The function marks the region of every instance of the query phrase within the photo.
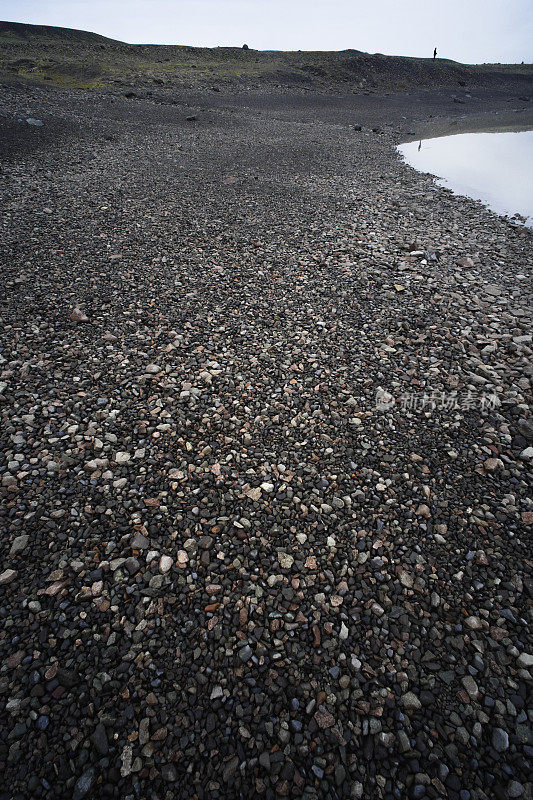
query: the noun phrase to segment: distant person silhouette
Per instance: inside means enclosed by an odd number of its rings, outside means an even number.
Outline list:
[[[420,151],[421,150],[422,140],[420,140],[418,147],[418,151]]]
[[[437,49],[436,47],[434,49],[433,58],[435,61],[437,54]]]

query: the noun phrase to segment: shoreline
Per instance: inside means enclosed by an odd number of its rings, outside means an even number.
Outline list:
[[[452,119],[433,120],[421,125],[419,131],[423,138],[436,138],[444,136],[466,133],[487,132],[525,131],[533,129],[533,108],[532,111],[490,112],[484,115],[467,116],[463,119]],[[415,137],[406,141],[415,141]]]
[[[533,144],[530,127],[524,125],[520,131],[507,125],[493,130],[477,130],[466,133],[458,131],[445,137],[446,141],[441,143],[439,136],[398,144],[397,149],[406,164],[421,172],[435,176],[436,184],[452,190],[455,194],[465,196],[478,201],[502,217],[510,219],[531,228],[533,224],[533,207],[528,206],[529,194],[520,191],[520,187],[528,184],[528,163],[523,154],[518,158],[514,149],[517,142],[529,140]],[[434,152],[428,161],[427,152],[420,158],[422,144]],[[435,158],[435,153],[443,143],[445,147],[445,156]],[[505,174],[501,170],[499,162],[502,157],[507,158]],[[453,141],[453,136],[461,136],[461,141]],[[506,141],[506,148],[502,152],[501,143]],[[468,180],[464,178],[465,171],[470,171]],[[487,147],[491,148],[490,158],[487,154]],[[465,141],[469,149],[464,152]],[[494,151],[499,144],[500,151]],[[480,147],[482,163],[480,168]]]

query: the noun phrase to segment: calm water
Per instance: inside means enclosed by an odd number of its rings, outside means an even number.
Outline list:
[[[517,213],[527,218],[526,224],[533,228],[533,130],[520,132],[468,133],[429,139],[400,145],[398,149],[410,165],[421,171],[439,176],[438,183],[451,189],[456,193],[481,201],[497,213],[512,216]]]

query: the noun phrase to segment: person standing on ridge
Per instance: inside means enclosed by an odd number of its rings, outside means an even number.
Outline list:
[[[434,49],[433,58],[435,61],[437,54],[437,49],[436,47]]]

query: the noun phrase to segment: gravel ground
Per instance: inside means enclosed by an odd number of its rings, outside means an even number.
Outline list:
[[[0,394],[0,551],[0,742],[1,800],[106,798],[167,800],[255,798],[448,798],[458,800],[531,797],[533,753],[528,697],[533,671],[533,647],[527,628],[531,596],[531,466],[533,457],[531,296],[532,232],[458,197],[402,164],[393,147],[431,109],[464,114],[449,97],[338,99],[310,98],[182,100],[73,94],[4,85],[0,102],[0,127],[3,133]]]

